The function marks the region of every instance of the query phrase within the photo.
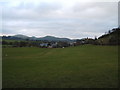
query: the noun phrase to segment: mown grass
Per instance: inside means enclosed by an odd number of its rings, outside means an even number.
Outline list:
[[[20,42],[21,41],[26,41],[24,40],[18,40],[6,39],[2,39],[2,41],[11,42],[15,42],[16,41]]]
[[[88,45],[84,45],[82,46],[73,47],[65,48],[36,48],[32,47],[30,48],[3,48],[3,76],[3,88],[114,88],[118,87],[118,57],[117,46],[102,46]]]

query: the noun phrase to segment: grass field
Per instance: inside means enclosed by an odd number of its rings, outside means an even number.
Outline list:
[[[4,41],[9,42],[13,42],[18,41],[16,42],[24,41],[26,40],[15,40],[5,39],[1,39]]]
[[[24,47],[22,48],[3,48],[3,88],[114,88],[118,87],[118,57],[117,46],[102,46],[88,45],[85,45],[81,46],[65,48],[37,48],[33,47],[29,48]]]

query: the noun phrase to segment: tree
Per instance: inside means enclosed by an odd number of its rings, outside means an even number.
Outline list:
[[[97,39],[96,35],[94,40],[98,40]]]
[[[27,43],[23,41],[20,42],[20,47],[24,47],[27,46]]]
[[[4,45],[8,45],[9,43],[8,42],[3,40],[2,43]]]
[[[20,45],[21,44],[17,41],[16,40],[13,44],[14,46],[19,47]]]

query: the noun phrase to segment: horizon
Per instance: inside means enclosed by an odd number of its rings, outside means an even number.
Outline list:
[[[61,38],[65,38],[73,40],[75,39],[79,39],[90,38],[90,37],[77,38],[74,38],[64,37],[52,36],[48,35],[44,36],[40,37],[42,36],[36,36],[38,37],[34,36],[29,36],[22,34],[17,34],[13,35],[0,35],[1,37],[6,36],[8,37],[9,36],[21,35],[29,37],[42,38],[50,36],[49,37]],[[93,39],[96,37],[92,38]]]
[[[29,0],[8,0],[0,2],[0,6],[3,10],[4,11],[0,12],[2,15],[2,22],[3,22],[1,26],[3,26],[1,31],[0,32],[0,36],[6,35],[7,36],[12,36],[18,34],[20,34],[32,37],[32,36],[39,37],[52,36],[62,38],[67,38],[74,39],[90,37],[89,38],[99,37],[109,30],[114,29],[112,28],[118,27],[118,2],[106,2],[100,1],[102,2],[96,2],[95,0],[91,0],[91,2],[81,2],[78,0],[71,0],[68,2],[69,1],[59,0],[50,0],[52,1],[46,0],[33,0],[35,1]]]

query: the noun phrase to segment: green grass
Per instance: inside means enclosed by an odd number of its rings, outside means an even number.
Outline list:
[[[2,39],[2,41],[11,42],[15,42],[16,41],[20,42],[21,41],[26,41],[24,40],[14,40],[6,39]]]
[[[54,48],[50,49],[46,48],[33,48],[35,47],[29,48],[3,48],[3,88],[114,88],[118,87],[118,57],[117,46],[100,46],[88,45],[84,45],[82,46],[73,47],[65,48]]]

